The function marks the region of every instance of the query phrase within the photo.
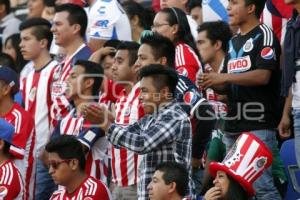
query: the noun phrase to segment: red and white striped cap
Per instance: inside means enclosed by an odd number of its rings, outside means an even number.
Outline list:
[[[266,169],[271,165],[272,161],[272,154],[268,147],[257,137],[250,133],[242,133],[226,156],[222,163],[216,162],[212,162],[209,167],[211,175],[215,177],[217,171],[223,171],[230,176],[240,184],[250,196],[254,196],[255,192],[252,185],[253,183],[263,172]]]

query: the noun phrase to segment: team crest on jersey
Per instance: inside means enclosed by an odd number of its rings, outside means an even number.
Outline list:
[[[30,90],[29,95],[30,96],[28,96],[30,101],[34,101],[36,94],[37,89],[38,88],[34,87]]]
[[[183,76],[188,77],[188,72],[186,68],[182,67],[181,67],[177,69],[178,74]]]
[[[228,73],[239,73],[244,72],[250,69],[251,67],[251,60],[249,56],[250,55],[243,57],[242,57],[235,59],[233,59],[229,60],[227,65]]]
[[[269,60],[273,58],[274,58],[274,50],[273,49],[269,47],[264,47],[266,48],[262,49],[261,53],[261,57],[264,59]]]
[[[131,111],[130,107],[127,107],[124,114],[126,115],[124,116],[129,116],[131,112]]]
[[[8,191],[7,187],[3,186],[0,186],[0,199],[2,199],[7,196],[8,192]]]
[[[194,102],[196,102],[198,98],[196,93],[192,91],[189,91],[185,93],[183,97],[184,102],[188,105],[192,105],[196,103]]]
[[[243,51],[246,52],[250,52],[253,48],[254,47],[253,43],[253,39],[251,38],[247,40],[243,47]]]

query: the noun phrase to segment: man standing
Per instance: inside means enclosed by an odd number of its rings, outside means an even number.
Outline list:
[[[275,128],[278,126],[280,116],[278,114],[281,109],[279,91],[279,69],[280,47],[279,42],[269,27],[259,22],[260,15],[265,5],[265,1],[259,0],[235,0],[229,2],[228,8],[229,20],[229,25],[235,25],[239,27],[240,32],[229,41],[229,52],[224,65],[224,73],[219,74],[211,72],[202,75],[199,80],[201,86],[206,89],[212,87],[220,92],[226,93],[228,97],[228,113],[225,122],[225,133],[223,139],[228,151],[235,141],[242,132],[251,132],[259,138],[271,149],[277,144]],[[257,194],[257,198],[266,200],[273,199],[280,199],[280,196],[274,185],[271,169],[270,167],[254,184]]]
[[[140,93],[139,97],[142,103],[146,116],[139,121],[125,127],[112,122],[112,120],[106,120],[99,126],[105,130],[108,130],[107,136],[109,141],[115,146],[120,146],[142,155],[141,165],[139,168],[138,198],[140,200],[148,199],[148,192],[147,187],[151,180],[157,165],[163,162],[170,161],[175,161],[183,164],[190,172],[192,134],[191,131],[191,126],[189,118],[185,112],[174,99],[174,94],[178,79],[176,72],[173,70],[164,68],[162,65],[150,65],[140,70]],[[103,108],[102,116],[112,116],[107,109]],[[192,181],[189,188],[192,189]]]

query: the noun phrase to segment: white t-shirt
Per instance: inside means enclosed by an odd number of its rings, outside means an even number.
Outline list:
[[[105,40],[116,39],[121,40],[132,41],[131,29],[130,25],[129,20],[125,12],[117,0],[104,1],[102,0],[95,0],[94,4],[90,8],[88,15],[88,22],[87,35],[88,39],[91,38]]]

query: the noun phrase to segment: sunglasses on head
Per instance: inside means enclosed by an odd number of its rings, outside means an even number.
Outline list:
[[[52,167],[54,169],[59,169],[57,168],[61,165],[59,164],[66,163],[68,164],[71,160],[72,159],[66,159],[64,160],[49,160],[48,166],[49,168]]]

